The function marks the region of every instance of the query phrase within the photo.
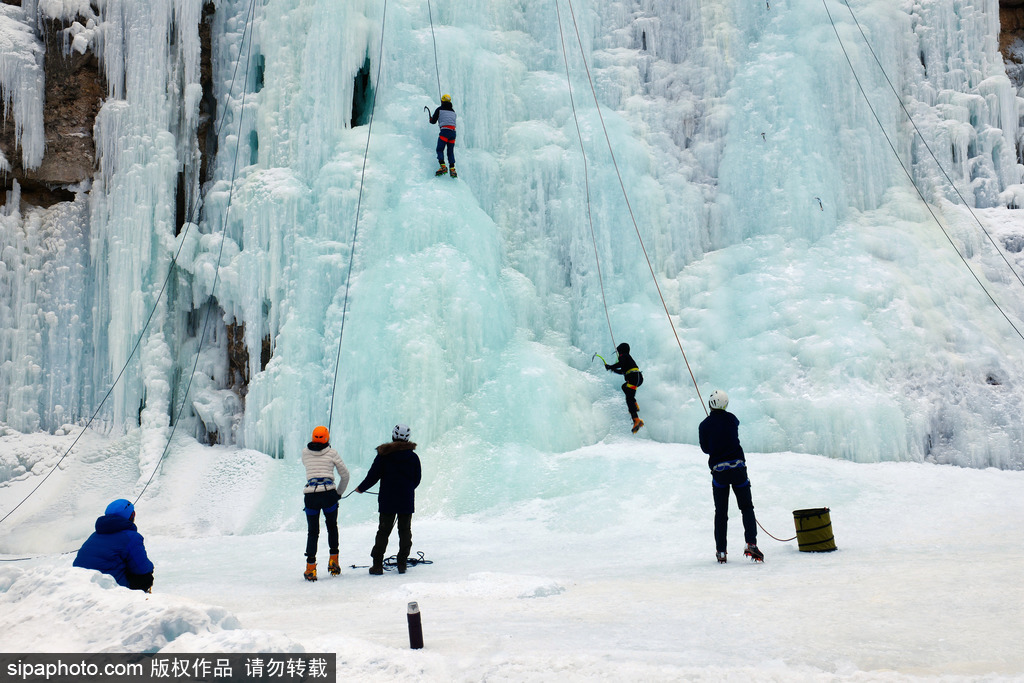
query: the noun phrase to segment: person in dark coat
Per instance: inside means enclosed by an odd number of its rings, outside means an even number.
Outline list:
[[[734,492],[741,513],[746,544],[744,555],[755,561],[763,561],[764,555],[756,546],[756,521],[744,453],[738,437],[739,419],[727,411],[728,397],[723,390],[714,390],[709,399],[710,414],[699,424],[699,440],[702,451],[709,455],[708,464],[711,471],[715,509],[714,530],[718,563],[726,563],[728,511],[730,489]]]
[[[631,430],[634,434],[645,424],[638,416],[638,405],[635,398],[637,389],[643,382],[643,376],[630,354],[630,346],[626,343],[620,343],[616,348],[618,360],[615,364],[610,365],[605,362],[605,369],[623,375],[625,381],[621,388],[625,395],[627,408],[633,421]]]
[[[152,592],[154,566],[148,557],[144,545],[144,540],[134,524],[135,510],[132,503],[124,499],[118,499],[108,505],[103,516],[95,521],[95,530],[78,551],[72,566],[100,571],[113,577],[119,585],[132,589]]]
[[[380,481],[380,486],[378,498],[379,524],[374,546],[371,551],[372,564],[368,573],[375,575],[383,575],[383,561],[390,534],[397,521],[399,541],[397,560],[398,573],[405,573],[409,554],[412,546],[411,522],[415,504],[415,490],[421,479],[421,463],[414,450],[418,444],[410,441],[410,430],[408,426],[400,424],[393,427],[392,442],[379,445],[376,449],[377,454],[365,478],[355,489],[357,493],[363,493]]]
[[[456,139],[456,114],[453,108],[450,95],[444,94],[441,98],[441,104],[429,118],[430,124],[439,124],[439,135],[436,148],[436,153],[440,167],[434,175],[443,175],[449,172],[452,178],[457,177],[455,166],[454,148]],[[445,151],[447,150],[448,166],[445,165],[444,158]]]

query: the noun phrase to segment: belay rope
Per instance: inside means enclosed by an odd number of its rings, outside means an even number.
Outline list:
[[[438,98],[440,99],[442,94],[439,73],[436,38],[434,30],[430,0],[427,0],[428,16],[430,24],[433,46],[433,50],[435,66],[435,71],[437,79]]]
[[[373,93],[367,130],[367,138],[363,156],[352,240],[346,281],[337,352],[327,428],[331,431],[333,420],[333,411],[340,365],[342,344],[347,314],[354,261],[356,250],[362,199],[365,182],[365,176],[375,110],[376,95],[380,81],[386,20],[387,0],[384,0],[381,27],[381,34],[376,81],[373,85]]]
[[[586,58],[583,45],[571,0],[567,0],[576,35],[580,54],[588,79],[593,99],[612,161],[633,227],[642,251],[646,260],[651,277],[687,369],[689,373],[700,404],[707,416],[707,411],[692,369],[686,356],[678,332],[672,319],[651,261],[638,226],[610,140],[610,136],[607,129],[597,96],[596,91]],[[560,36],[562,36],[561,14],[556,0],[556,9]],[[568,77],[568,67],[563,38],[563,57],[566,63],[566,71]],[[588,184],[588,216],[589,214],[589,182]],[[576,116],[575,106],[573,107],[574,119]],[[607,316],[607,303],[605,304]],[[579,126],[577,119],[577,131]]]
[[[149,478],[143,488],[135,499],[136,504],[148,488],[168,453],[180,417],[185,408],[192,384],[197,372],[203,346],[213,313],[213,306],[208,306],[206,312],[194,363],[177,414],[174,415],[172,403],[171,429],[160,457]],[[210,299],[215,299],[218,285],[220,281],[220,268],[224,251],[224,245],[227,241],[225,233],[228,223],[228,217],[232,204],[233,192],[238,169],[238,143],[236,143],[229,188],[225,210],[214,280],[211,290]],[[251,0],[249,13],[247,15],[248,42],[246,52],[247,74],[251,63],[253,29],[255,0]],[[243,82],[236,141],[241,140],[244,117],[240,112],[244,112],[247,89]]]
[[[921,199],[925,207],[935,222],[940,228],[955,251],[976,282],[991,302],[1010,325],[1019,337],[1024,341],[1024,334],[1002,308],[974,270],[970,265],[967,260],[957,247],[948,231],[939,219],[932,207],[928,202],[913,176],[896,149],[894,144],[885,129],[880,118],[870,100],[853,64],[852,60],[840,35],[827,4],[826,0],[821,0],[842,51],[857,85],[866,103],[895,157]],[[1003,254],[1001,250],[996,246],[997,251],[1010,268],[1019,281],[1024,285],[1024,282],[1012,267],[1009,262]],[[972,210],[971,213],[981,226],[983,231],[988,235],[988,232],[977,218]],[[918,129],[918,133],[923,141],[925,139]],[[905,106],[904,109],[908,116],[910,115]],[[887,75],[883,70],[887,81],[889,80]],[[966,203],[961,195],[961,200]],[[915,130],[917,130],[916,124],[914,124]],[[948,180],[952,185],[952,179]],[[878,67],[882,68],[880,62]],[[900,104],[903,105],[901,97]],[[912,117],[910,122],[914,123]],[[990,234],[989,236],[990,241],[992,241]],[[855,14],[853,19],[856,21]],[[871,48],[869,43],[868,47]],[[942,168],[940,163],[939,167]],[[959,192],[956,193],[960,196]],[[859,22],[857,24],[859,28]]]
[[[603,278],[593,222],[592,213],[588,163],[575,105],[568,63],[567,53],[562,26],[560,11],[556,0],[555,5],[558,22],[560,40],[566,73],[568,91],[583,161],[587,208],[587,217],[591,235],[601,294],[606,320],[613,347],[617,346],[613,331],[603,282]]]

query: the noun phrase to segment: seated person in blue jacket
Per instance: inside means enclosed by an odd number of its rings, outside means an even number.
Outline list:
[[[124,499],[118,499],[108,505],[103,516],[96,520],[95,531],[86,541],[79,550],[73,566],[100,571],[113,577],[119,585],[132,589],[152,592],[154,566],[145,550],[143,536],[138,532],[135,523],[135,510],[132,503]]]

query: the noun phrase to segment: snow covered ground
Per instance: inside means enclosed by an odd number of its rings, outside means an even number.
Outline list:
[[[299,481],[291,461],[273,460],[252,451],[177,445],[138,505],[138,524],[157,568],[153,595],[123,590],[98,573],[72,568],[73,555],[107,500],[132,489],[131,438],[115,443],[89,434],[48,481],[0,527],[0,559],[0,572],[0,642],[5,652],[337,652],[339,680],[612,680],[785,681],[1024,680],[1024,590],[1021,583],[1024,472],[909,463],[860,464],[804,454],[747,454],[758,520],[775,537],[793,537],[792,510],[828,506],[839,551],[810,554],[758,534],[767,561],[757,566],[742,559],[738,511],[731,516],[729,564],[714,562],[711,493],[704,458],[694,446],[617,439],[566,454],[549,454],[542,467],[518,475],[536,482],[537,498],[501,503],[469,515],[447,512],[444,475],[423,483],[413,527],[414,549],[434,563],[374,578],[365,569],[375,527],[375,497],[356,494],[342,501],[342,577],[325,576],[326,552],[321,550],[321,581],[302,581],[304,532]],[[0,438],[0,467],[36,455],[37,467],[0,488],[0,510],[4,515],[35,486],[73,437],[9,434]],[[421,605],[425,649],[409,650],[405,612],[409,600]],[[424,463],[441,455],[421,446]],[[355,482],[366,468],[352,467]]]

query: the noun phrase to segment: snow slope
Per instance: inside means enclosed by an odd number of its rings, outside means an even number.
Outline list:
[[[780,539],[793,536],[792,509],[829,506],[839,551],[808,554],[758,534],[767,562],[756,566],[742,559],[738,512],[732,510],[729,564],[714,562],[711,495],[704,457],[693,446],[616,439],[566,454],[551,455],[532,474],[539,496],[531,501],[468,515],[444,512],[443,477],[419,492],[413,547],[433,564],[413,566],[406,575],[368,576],[365,567],[375,527],[375,498],[354,494],[342,502],[342,577],[302,581],[304,535],[300,490],[289,464],[248,451],[220,448],[212,465],[196,465],[208,451],[198,445],[177,451],[138,504],[138,523],[157,568],[153,595],[126,591],[97,573],[70,567],[74,554],[55,554],[78,546],[105,500],[121,494],[114,479],[81,497],[71,520],[72,477],[48,482],[11,517],[0,544],[5,562],[0,563],[0,641],[5,651],[337,652],[339,673],[349,680],[758,680],[785,681],[1024,680],[1020,529],[1024,472],[906,463],[861,464],[796,453],[748,454],[758,520]],[[426,648],[408,650],[405,603],[416,600],[421,607]],[[8,435],[4,447],[55,452],[47,437]],[[25,492],[12,485],[0,489],[0,506],[7,511]],[[100,464],[68,466],[79,481]],[[118,448],[96,436],[89,449]],[[426,463],[441,456],[430,447],[420,449]],[[556,493],[551,482],[581,481]]]

